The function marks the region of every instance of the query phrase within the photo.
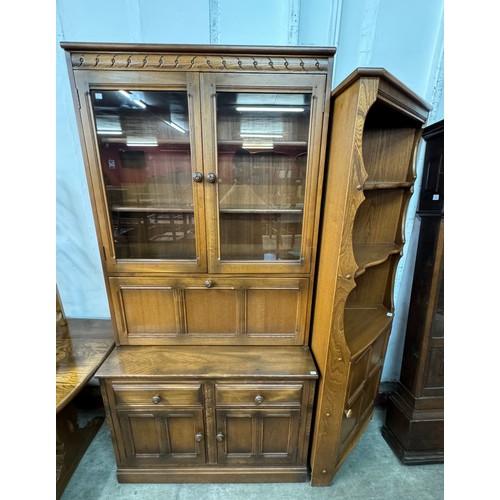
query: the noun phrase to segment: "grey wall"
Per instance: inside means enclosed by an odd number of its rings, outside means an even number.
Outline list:
[[[334,71],[334,87],[358,66],[384,67],[434,106],[427,124],[443,119],[443,53],[443,0],[239,0],[107,0],[78,2],[74,0],[57,0],[56,80],[57,88],[56,131],[56,278],[65,311],[69,317],[109,318],[109,311],[75,119],[64,54],[59,45],[59,41],[208,44],[267,45],[316,45],[337,47]],[[406,232],[407,241],[397,274],[395,291],[396,315],[382,380],[387,381],[398,380],[413,268],[412,262],[417,232],[414,227],[416,204],[420,184],[418,176],[415,191],[408,213]],[[421,168],[422,150],[417,173]]]

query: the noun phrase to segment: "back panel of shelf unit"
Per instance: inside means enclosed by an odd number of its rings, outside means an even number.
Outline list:
[[[412,159],[416,131],[421,128],[419,123],[403,115],[384,103],[376,102],[370,109],[367,115],[363,132],[363,157],[365,169],[368,175],[367,182],[413,182]]]
[[[372,190],[364,192],[365,199],[360,206],[356,214],[353,230],[353,244],[370,244],[374,245],[400,243],[402,238],[401,233],[401,220],[402,214],[408,194],[408,190],[403,188],[395,189]]]

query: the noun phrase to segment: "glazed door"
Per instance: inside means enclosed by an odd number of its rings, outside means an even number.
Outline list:
[[[266,75],[202,74],[201,78],[203,122],[204,163],[206,186],[206,207],[209,248],[209,272],[308,273],[310,268],[315,216],[325,78],[291,74]]]
[[[156,272],[175,271],[179,272],[202,271],[207,268],[203,195],[204,188],[203,177],[199,167],[201,160],[201,139],[198,82],[196,74],[178,73],[169,75],[128,72],[99,73],[97,81],[91,72],[76,73],[77,87],[79,92],[84,136],[89,154],[87,162],[96,201],[95,209],[101,229],[102,250],[108,270],[114,272],[126,271],[131,272],[141,271]]]

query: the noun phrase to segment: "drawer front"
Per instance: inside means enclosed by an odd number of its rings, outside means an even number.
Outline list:
[[[303,383],[280,385],[278,384],[216,384],[216,406],[222,406],[261,407],[270,406],[300,406],[303,394]]]
[[[201,384],[129,384],[113,383],[112,386],[115,399],[117,405],[129,406],[150,406],[159,407],[182,406],[201,406],[203,401],[202,396]]]
[[[120,345],[203,345],[208,343],[212,345],[236,344],[259,345],[303,345],[308,322],[309,278],[240,278],[202,275],[198,278],[110,277],[111,303],[112,313],[115,321]]]

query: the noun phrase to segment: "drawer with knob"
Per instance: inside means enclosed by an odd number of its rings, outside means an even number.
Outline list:
[[[295,384],[216,384],[215,390],[216,402],[216,406],[239,406],[250,407],[254,406],[258,407],[275,406],[300,406],[303,394],[303,384],[297,383]]]
[[[117,405],[130,406],[153,406],[157,407],[174,406],[201,406],[203,401],[201,384],[197,383],[189,384],[170,384],[162,383],[154,384],[148,383],[126,384],[115,382],[112,385],[115,400]]]

